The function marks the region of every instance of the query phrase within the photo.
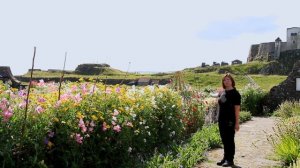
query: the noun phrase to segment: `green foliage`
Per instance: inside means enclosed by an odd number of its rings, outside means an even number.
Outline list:
[[[216,89],[222,87],[221,82],[221,80],[223,76],[223,74],[219,74],[215,72],[203,73],[195,73],[187,71],[183,72],[183,77],[186,83],[191,85],[199,90],[202,89],[207,88],[211,88]],[[254,79],[255,82],[259,85],[261,89],[265,91],[269,91],[272,87],[278,85],[278,84],[286,79],[286,76],[272,75],[249,75],[250,77]],[[239,90],[244,88],[248,85],[249,81],[245,76],[246,75],[238,74],[233,75],[233,76],[235,80],[237,89]]]
[[[281,120],[282,121],[277,124],[277,126],[275,130],[275,135],[270,138],[272,143],[274,147],[275,153],[282,162],[286,165],[288,165],[296,161],[299,156],[300,158],[300,116],[296,116],[294,117],[293,117]]]
[[[282,136],[280,142],[279,141],[276,145],[275,150],[276,153],[284,163],[289,164],[296,160],[300,153],[300,144],[299,139],[295,139],[295,137],[289,136]]]
[[[251,120],[252,116],[250,112],[248,111],[241,111],[239,117],[239,122],[242,123],[246,122],[247,121]]]
[[[211,148],[220,147],[221,143],[221,140],[219,135],[218,126],[216,125],[210,125],[212,126],[207,126],[203,127],[203,129],[194,134],[188,142],[183,144],[183,145],[173,147],[173,151],[170,151],[164,154],[160,153],[157,153],[151,160],[147,162],[147,166],[145,167],[154,168],[158,167],[167,168],[174,168],[183,167],[188,168],[192,167],[199,161],[205,159],[204,153],[209,149]]]
[[[289,167],[290,168],[300,168],[300,157],[297,159],[298,160],[292,163],[291,164]]]
[[[259,88],[253,87],[254,86],[249,86],[247,87],[241,91],[242,98],[241,107],[243,111],[248,111],[254,116],[264,115],[262,104],[262,102],[264,99],[267,93]]]
[[[295,116],[300,116],[300,102],[298,101],[286,101],[281,104],[280,105],[278,109],[274,112],[274,115],[278,117],[287,118]]]

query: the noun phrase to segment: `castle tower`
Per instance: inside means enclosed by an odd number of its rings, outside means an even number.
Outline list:
[[[289,50],[300,49],[300,27],[291,27],[293,28],[288,28],[287,31],[287,50]]]
[[[280,54],[281,50],[281,44],[282,40],[278,37],[275,41],[275,48],[274,55],[274,59],[279,59]]]

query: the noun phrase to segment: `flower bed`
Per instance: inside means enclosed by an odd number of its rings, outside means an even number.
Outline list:
[[[151,86],[141,88],[122,86],[107,86],[90,82],[68,83],[63,84],[62,93],[58,102],[58,83],[34,82],[30,94],[27,119],[25,120],[25,114],[27,91],[11,89],[0,83],[0,121],[0,142],[0,164],[6,167],[43,166],[56,167],[137,167],[143,164],[147,158],[151,157],[156,150],[180,141],[201,127],[203,123],[203,106],[202,97],[197,93],[191,91],[190,100],[184,98],[177,92],[167,87]]]

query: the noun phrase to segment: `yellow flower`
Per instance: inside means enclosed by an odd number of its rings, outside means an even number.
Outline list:
[[[55,122],[59,122],[59,119],[55,117],[56,118],[53,118],[54,123]]]
[[[54,146],[54,145],[55,144],[50,141],[48,141],[47,148],[50,149]]]
[[[94,115],[91,116],[92,120],[97,121],[99,119]]]
[[[84,117],[81,112],[77,112],[76,117],[80,119],[83,118],[84,118]]]

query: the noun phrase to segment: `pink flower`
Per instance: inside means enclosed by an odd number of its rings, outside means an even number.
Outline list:
[[[25,90],[21,90],[18,92],[18,96],[23,97],[25,97],[27,94]]]
[[[80,93],[79,93],[75,95],[73,99],[76,103],[82,102],[81,101],[82,99]]]
[[[109,128],[108,127],[106,123],[107,122],[103,122],[102,126],[102,130],[105,131]]]
[[[121,91],[120,87],[117,87],[116,89],[116,93],[120,93],[120,89]]]
[[[91,121],[90,125],[91,127],[95,127],[95,125],[94,121]]]
[[[106,87],[106,92],[107,94],[111,94],[112,90],[112,89],[108,87],[107,89]]]
[[[127,122],[127,124],[126,125],[130,127],[134,127],[133,126],[132,122]]]
[[[54,106],[56,108],[60,107],[61,105],[61,100],[59,100],[59,102],[58,100]]]
[[[63,100],[61,101],[66,100],[67,100],[71,97],[70,93],[66,93],[62,95],[61,94],[60,100]]]
[[[73,85],[71,88],[72,93],[73,92],[77,91],[77,89],[78,89],[76,85]]]
[[[54,137],[54,134],[56,134],[52,131],[48,133],[48,135],[50,138]]]
[[[39,80],[39,83],[37,83],[37,86],[41,86],[41,87],[45,86],[45,83],[43,79]]]
[[[121,131],[121,127],[118,125],[117,125],[113,127],[113,130],[117,132],[120,132]]]
[[[19,104],[19,108],[23,108],[22,109],[26,107],[26,101],[23,101],[23,102]]]
[[[75,138],[75,139],[78,144],[82,144],[83,142],[83,137],[79,134],[76,133]]]
[[[46,101],[46,99],[42,97],[39,97],[38,100],[39,103],[42,103]]]
[[[88,91],[86,87],[86,84],[84,84],[81,86],[82,94],[84,94],[85,95]]]
[[[93,127],[90,127],[89,130],[89,132],[93,132]]]
[[[6,107],[9,106],[9,103],[7,99],[5,98],[3,98],[0,103],[0,108],[3,112],[4,111],[8,108]]]
[[[81,130],[83,133],[87,131],[87,129],[82,118],[80,118],[78,126],[82,129]]]
[[[119,114],[118,110],[114,109],[114,111],[113,115],[116,116]]]
[[[114,121],[112,121],[112,125],[116,125],[116,122]]]
[[[37,108],[35,109],[38,114],[39,114],[45,111],[41,106],[37,106],[39,107],[35,107]]]
[[[13,114],[13,110],[9,107],[7,110],[3,111],[2,116],[3,114],[3,122],[8,122],[10,118],[11,118]]]

